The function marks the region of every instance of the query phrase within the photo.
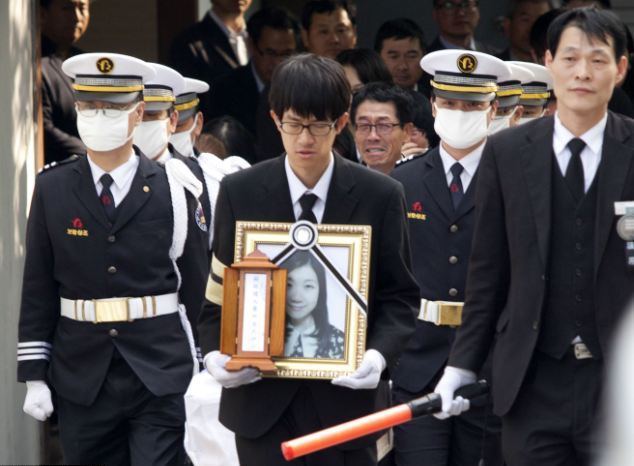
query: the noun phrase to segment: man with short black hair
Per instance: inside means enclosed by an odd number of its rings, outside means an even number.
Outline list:
[[[408,139],[413,128],[412,119],[412,100],[406,91],[396,86],[384,83],[370,83],[360,88],[354,95],[350,112],[353,123],[355,144],[360,155],[361,161],[371,168],[388,175],[401,157],[401,148]]]
[[[502,444],[507,465],[590,465],[597,448],[603,374],[616,328],[634,293],[633,261],[626,254],[626,241],[617,228],[620,202],[634,200],[634,122],[608,110],[608,101],[627,68],[624,26],[613,12],[592,8],[570,10],[557,17],[549,28],[546,67],[552,72],[558,112],[491,137],[483,153],[476,196],[475,232],[469,266],[463,324],[459,327],[446,369],[435,390],[442,396],[444,413],[459,414],[466,406],[452,399],[456,388],[473,381],[494,341],[492,393],[495,413],[502,417]]]
[[[246,25],[245,13],[250,7],[252,0],[214,0],[210,9],[203,19],[185,30],[173,40],[170,50],[170,65],[185,76],[199,79],[211,84],[218,78],[247,63],[249,59],[246,41],[248,36]]]
[[[40,0],[41,54],[42,84],[42,111],[44,135],[44,159],[46,163],[63,160],[73,155],[86,154],[86,149],[77,132],[72,82],[62,71],[61,67],[63,60],[82,52],[73,46],[87,30],[90,17],[90,0]]]
[[[204,109],[207,120],[226,115],[234,117],[256,137],[256,116],[260,95],[269,84],[275,67],[285,59],[296,52],[299,27],[294,19],[286,10],[279,8],[263,8],[250,17],[247,23],[247,29],[249,36],[247,43],[251,58],[250,62],[246,65],[236,69],[224,77],[219,79],[211,88],[208,108]]]
[[[347,124],[351,90],[341,66],[333,60],[311,54],[302,54],[287,59],[274,72],[270,94],[271,114],[281,135],[287,153],[224,178],[221,183],[216,209],[212,270],[209,280],[206,305],[201,314],[198,326],[207,369],[224,387],[220,407],[220,421],[236,434],[236,444],[241,464],[245,466],[261,465],[263,461],[269,466],[285,465],[279,442],[385,408],[388,375],[413,328],[418,295],[409,267],[409,253],[402,188],[396,181],[332,154],[334,138]],[[225,368],[228,356],[218,352],[224,269],[234,261],[235,221],[295,222],[298,218],[311,218],[312,223],[370,225],[372,232],[369,274],[368,322],[363,361],[353,374],[331,380],[281,379],[261,379],[259,371],[250,367],[229,373]],[[376,465],[376,434],[349,444],[315,453],[304,459],[306,465]]]
[[[495,55],[499,51],[489,45],[475,39],[474,34],[480,18],[479,5],[479,0],[433,0],[433,5],[432,16],[439,29],[438,35],[428,48],[428,52],[445,49],[466,49],[483,52]]]
[[[301,35],[304,47],[308,52],[334,59],[340,51],[356,47],[356,31],[350,11],[344,1],[338,0],[310,0],[303,6],[301,17]]]
[[[533,25],[537,19],[543,14],[553,9],[552,0],[513,0],[510,7],[508,15],[504,18],[503,25],[504,33],[509,42],[509,47],[498,56],[505,61],[513,60],[529,62],[533,60],[530,41],[530,32]]]
[[[417,85],[423,74],[419,63],[425,52],[424,37],[423,32],[415,22],[407,18],[399,18],[384,22],[379,28],[375,37],[374,49],[381,57],[391,74],[395,84],[406,89],[416,89]]]

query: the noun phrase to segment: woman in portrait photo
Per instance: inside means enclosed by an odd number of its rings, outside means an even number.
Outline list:
[[[324,266],[308,251],[297,251],[281,265],[288,270],[287,280],[285,357],[321,358],[328,359],[342,359],[344,355],[344,333],[329,322],[327,304],[327,298],[326,279]]]

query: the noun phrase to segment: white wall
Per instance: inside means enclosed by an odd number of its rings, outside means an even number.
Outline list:
[[[33,37],[34,33],[33,10],[35,3],[22,0],[2,0],[0,4],[0,30],[3,38],[0,42],[0,137],[0,234],[0,349],[0,442],[0,464],[26,463],[35,464],[39,461],[38,422],[21,413],[25,386],[16,382],[16,352],[17,330],[24,252],[24,239],[27,210],[34,179],[35,165],[33,88]]]

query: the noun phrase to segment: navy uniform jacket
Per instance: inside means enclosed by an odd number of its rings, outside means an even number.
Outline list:
[[[372,227],[371,262],[369,278],[368,321],[366,348],[378,350],[386,359],[388,370],[392,369],[397,358],[414,329],[414,319],[418,298],[418,290],[410,271],[410,255],[402,188],[390,178],[339,157],[334,157],[334,171],[329,189],[322,223],[368,225]],[[271,428],[278,420],[300,387],[305,386],[312,392],[323,426],[331,425],[364,415],[383,407],[385,392],[380,390],[354,390],[333,385],[327,380],[265,379],[252,384],[230,389],[223,389],[219,416],[222,423],[237,434],[249,438],[257,438]],[[285,171],[283,155],[225,177],[221,182],[216,210],[214,241],[214,259],[225,265],[233,264],[235,227],[236,220],[255,221],[294,222],[295,218]],[[200,315],[199,330],[203,354],[219,348],[221,308],[217,303],[208,302]],[[369,436],[359,441],[366,445],[377,439]],[[221,283],[215,275],[212,265],[212,281]],[[358,444],[348,444],[343,448],[360,448]]]
[[[420,289],[420,297],[430,300],[464,301],[468,258],[470,253],[474,219],[474,193],[477,175],[473,178],[457,210],[454,210],[438,146],[425,154],[398,164],[391,175],[403,185],[406,198],[413,271]],[[410,340],[406,350],[401,356],[398,366],[393,374],[392,380],[398,386],[413,393],[423,390],[446,363],[455,333],[453,328],[417,320],[416,332]],[[457,257],[457,262],[452,264],[449,257]],[[449,289],[455,289],[457,294],[451,295]]]
[[[128,194],[117,208],[118,213],[114,225],[110,225],[98,197],[87,158],[80,157],[42,172],[37,178],[27,227],[26,254],[19,328],[18,381],[48,380],[59,395],[78,404],[89,405],[95,399],[107,372],[115,347],[150,391],[157,396],[184,392],[192,376],[193,360],[188,341],[177,313],[128,322],[94,324],[60,317],[60,297],[71,299],[92,299],[159,295],[177,292],[178,280],[174,265],[168,254],[172,241],[174,221],[170,190],[164,169],[141,154],[138,167]],[[190,227],[183,255],[179,260],[183,285],[196,277],[196,260],[188,249],[195,236]],[[193,211],[197,201],[187,193],[188,210]],[[25,357],[25,348],[33,348],[29,357]]]

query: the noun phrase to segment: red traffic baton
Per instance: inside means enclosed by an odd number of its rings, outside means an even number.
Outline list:
[[[337,425],[300,437],[282,443],[281,447],[284,458],[289,461],[308,454],[380,431],[409,421],[413,418],[440,412],[442,408],[441,396],[436,393],[431,393],[406,403]],[[471,406],[482,406],[487,402],[489,385],[484,379],[475,383],[464,386],[455,391],[455,396],[461,396],[470,401]]]

